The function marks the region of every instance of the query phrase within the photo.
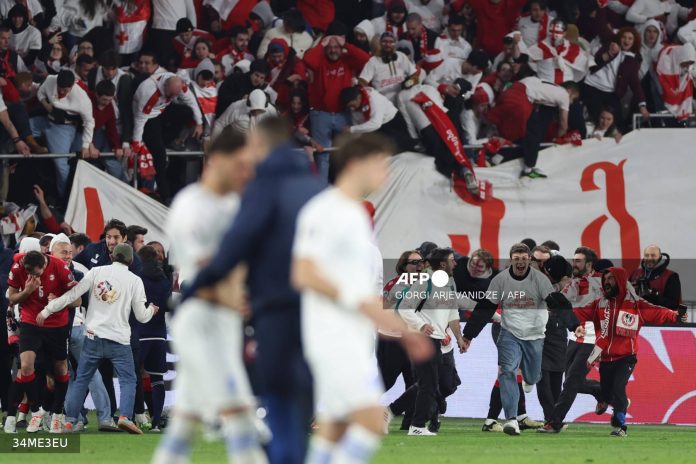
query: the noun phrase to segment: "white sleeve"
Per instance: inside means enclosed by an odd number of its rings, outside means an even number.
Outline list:
[[[370,105],[371,109],[370,115],[370,119],[361,124],[350,126],[350,133],[368,133],[376,131],[383,125],[384,117],[386,110],[387,102],[383,101],[375,96],[376,92],[375,90],[370,97],[372,101]]]
[[[86,92],[83,91],[81,99],[83,102],[80,106],[81,111],[80,112],[83,123],[82,146],[84,148],[88,148],[93,139],[93,133],[95,126],[95,121],[93,115],[92,103]]]
[[[323,248],[323,239],[324,235],[321,225],[316,223],[313,219],[312,209],[308,209],[305,207],[300,212],[298,216],[292,252],[294,258],[307,258],[311,259],[316,257],[320,253],[319,249]]]
[[[479,128],[476,123],[474,114],[473,110],[467,109],[462,112],[460,120],[462,124],[463,133],[466,137],[467,144],[476,145],[482,144],[487,142],[489,140],[487,138],[483,138],[479,139],[478,136]]]
[[[154,315],[152,305],[145,306],[146,300],[146,295],[143,282],[140,278],[136,276],[134,294],[132,298],[131,305],[134,314],[137,320],[142,323],[149,322],[153,315]]]
[[[94,281],[94,276],[97,271],[93,269],[88,272],[78,284],[60,297],[49,302],[50,303],[43,309],[50,314],[52,314],[61,310],[74,301],[79,297],[91,289]]]
[[[40,31],[37,29],[32,27],[30,30],[30,34],[28,42],[27,49],[32,50],[42,50],[42,39]]]
[[[142,141],[143,130],[148,118],[144,113],[143,109],[153,92],[156,88],[156,84],[153,80],[148,78],[139,85],[134,95],[132,104],[133,110],[134,125],[133,129],[132,140],[138,142]]]
[[[264,59],[269,45],[273,37],[271,37],[274,27],[265,33],[257,51],[257,59]]]
[[[419,331],[422,326],[426,324],[426,322],[420,313],[416,312],[416,309],[422,300],[419,296],[423,293],[427,291],[427,284],[423,284],[416,282],[409,288],[402,289],[403,294],[407,296],[402,299],[398,310],[399,316],[402,318],[409,328]]]
[[[369,84],[373,80],[375,73],[374,59],[372,58],[368,60],[359,76],[359,79],[363,80]]]
[[[49,100],[50,103],[50,101],[48,92],[48,88],[49,82],[50,82],[54,80],[50,76],[39,88],[37,92],[37,100],[40,102],[44,100]]]
[[[608,8],[610,9],[614,12],[620,15],[625,15],[629,8],[629,7],[625,5],[618,0],[609,0],[608,4]]]
[[[2,93],[0,93],[0,112],[3,112],[7,110],[7,108],[3,98]]]
[[[646,4],[646,0],[636,0],[636,2],[630,7],[626,13],[626,20],[635,24],[642,24],[646,22],[649,18],[641,13],[645,10]]]
[[[692,45],[696,45],[696,19],[689,22],[683,26],[679,29],[677,35],[680,41],[685,44],[690,42]]]

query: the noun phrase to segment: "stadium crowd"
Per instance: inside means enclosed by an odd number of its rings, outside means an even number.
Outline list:
[[[327,177],[329,150],[336,134],[378,132],[393,137],[399,150],[418,150],[435,157],[438,170],[444,175],[459,174],[471,189],[476,189],[458,143],[483,147],[464,151],[481,166],[521,157],[524,161],[522,176],[545,177],[535,163],[541,142],[581,144],[584,137],[620,137],[632,128],[632,115],[663,112],[675,118],[658,120],[664,125],[681,125],[693,112],[696,11],[691,1],[632,0],[472,0],[300,1],[135,0],[108,2],[2,0],[0,39],[0,119],[3,145],[23,155],[76,153],[122,180],[140,177],[140,189],[156,194],[166,205],[182,186],[192,181],[185,159],[167,156],[167,150],[200,150],[202,141],[229,125],[244,131],[268,115],[282,115],[294,124],[297,141],[320,174]],[[4,163],[3,192],[20,205],[30,202],[33,184],[44,185],[51,206],[64,207],[74,163],[65,157],[39,162],[35,160]],[[451,129],[461,139],[454,144],[441,135]],[[99,157],[111,151],[116,157]]]

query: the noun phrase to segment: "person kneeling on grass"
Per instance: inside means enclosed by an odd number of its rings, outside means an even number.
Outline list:
[[[632,287],[628,287],[627,271],[620,267],[609,267],[602,276],[602,286],[603,296],[583,308],[573,309],[580,322],[590,321],[594,323],[597,338],[594,350],[587,360],[590,365],[600,358],[599,368],[601,391],[601,401],[597,406],[596,412],[599,416],[605,412],[610,403],[613,407],[611,423],[614,428],[610,435],[620,437],[627,437],[626,414],[628,403],[626,387],[635,367],[637,360],[636,356],[638,347],[637,340],[640,329],[646,323],[660,325],[687,321],[687,314],[650,303],[638,297]],[[553,424],[557,431],[561,431],[560,424]]]

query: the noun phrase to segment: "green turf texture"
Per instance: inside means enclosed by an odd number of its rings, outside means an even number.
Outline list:
[[[439,435],[435,437],[407,437],[406,432],[398,431],[398,417],[392,425],[391,431],[373,462],[380,464],[402,464],[407,463],[430,464],[498,463],[509,462],[517,464],[532,463],[560,463],[564,464],[609,463],[696,463],[696,428],[671,426],[629,426],[629,436],[624,438],[610,437],[610,425],[571,424],[568,429],[560,434],[541,434],[534,431],[523,431],[522,436],[514,437],[499,433],[481,433],[482,420],[444,419]],[[112,464],[148,463],[162,434],[146,433],[140,437],[122,433],[98,433],[90,431],[81,435],[81,454],[0,454],[0,463],[40,464],[81,463]],[[208,443],[199,440],[194,449],[192,463],[226,463],[224,446],[220,442]],[[44,432],[39,436],[50,436]],[[18,437],[27,436],[22,432]]]

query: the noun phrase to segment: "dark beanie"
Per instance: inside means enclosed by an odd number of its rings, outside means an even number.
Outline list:
[[[596,261],[595,262],[593,266],[595,272],[602,272],[606,270],[611,267],[615,267],[614,266],[613,262],[607,259],[600,259]]]
[[[182,18],[177,21],[176,26],[176,33],[179,34],[185,32],[190,32],[194,30],[194,27],[191,21],[187,18]]]
[[[572,267],[566,259],[560,255],[552,255],[550,259],[549,259],[544,263],[544,267],[547,273],[551,278],[553,282],[559,282],[564,277],[572,275]]]
[[[73,72],[69,70],[60,70],[57,75],[57,86],[61,88],[69,88],[73,86],[75,82],[75,76]]]

